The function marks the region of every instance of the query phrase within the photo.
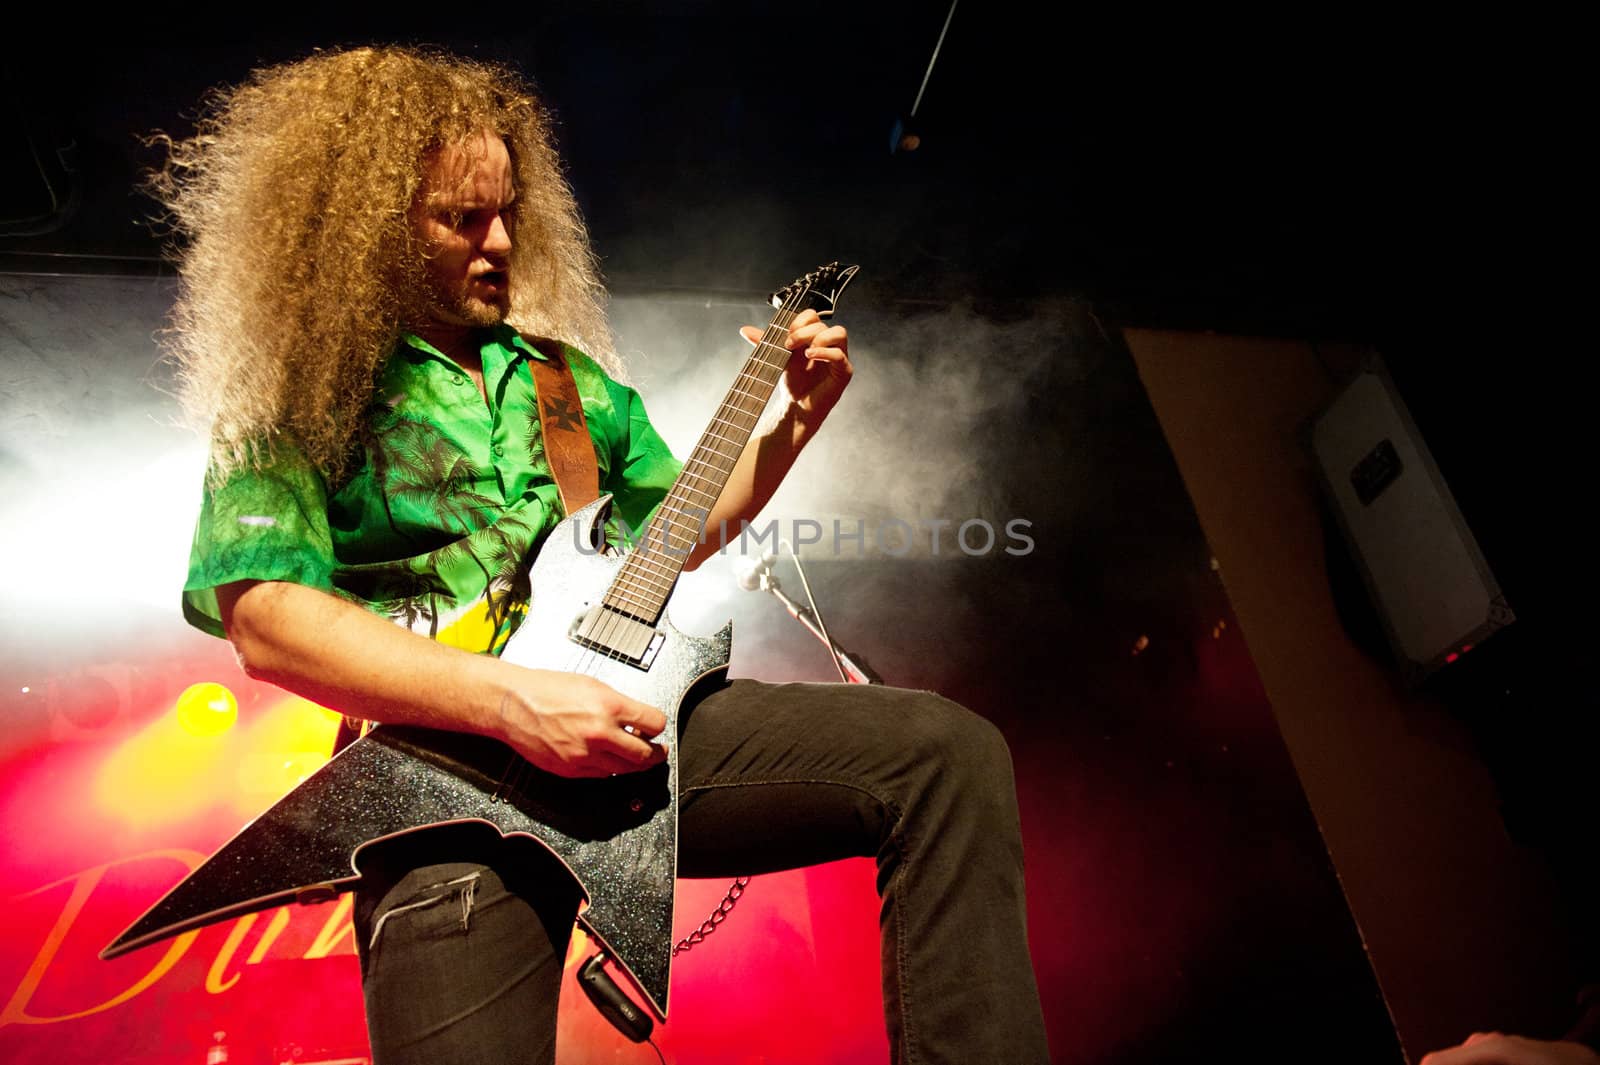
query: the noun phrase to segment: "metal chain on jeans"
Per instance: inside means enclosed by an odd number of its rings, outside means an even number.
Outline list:
[[[672,951],[674,957],[700,943],[717,929],[732,911],[743,894],[750,881],[750,877],[738,877],[730,886],[727,893],[718,905],[701,925],[675,945]]]

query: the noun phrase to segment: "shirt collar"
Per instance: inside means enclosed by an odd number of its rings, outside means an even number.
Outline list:
[[[504,323],[489,329],[482,346],[495,343],[503,347],[541,361],[550,361],[550,357],[528,341],[509,325]],[[399,340],[413,354],[432,357],[442,360],[452,366],[456,365],[453,360],[413,333],[402,331]],[[512,355],[508,362],[514,361],[516,355]]]
[[[546,362],[550,361],[550,357],[527,340],[517,331],[506,325],[501,325],[498,329],[510,334],[508,346],[514,347],[530,357]],[[506,342],[503,338],[501,342]]]

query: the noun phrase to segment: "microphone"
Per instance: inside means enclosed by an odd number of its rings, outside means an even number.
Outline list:
[[[776,559],[776,553],[771,549],[766,549],[757,560],[747,556],[740,556],[732,560],[738,586],[747,592],[761,589],[766,578],[770,577],[772,564]]]
[[[773,595],[791,617],[798,621],[827,648],[842,680],[848,683],[883,683],[882,678],[861,658],[847,651],[832,640],[821,618],[799,560],[788,541],[780,541],[780,546],[790,551],[796,571],[800,576],[810,606],[801,605],[786,594],[772,569],[776,556],[775,550],[767,548],[757,560],[743,555],[732,560],[737,582],[742,589],[749,591],[761,590]]]

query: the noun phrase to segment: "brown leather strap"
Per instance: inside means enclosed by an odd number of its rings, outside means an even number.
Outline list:
[[[570,514],[598,498],[599,488],[597,459],[573,375],[561,345],[545,338],[524,337],[545,356],[546,360],[528,359],[534,382],[545,455],[566,512]]]

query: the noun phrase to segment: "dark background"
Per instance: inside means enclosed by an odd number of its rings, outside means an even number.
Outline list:
[[[720,289],[764,288],[770,282],[749,255],[781,237],[797,256],[815,258],[813,247],[871,264],[863,279],[904,300],[1027,299],[1068,287],[1128,321],[1246,332],[1370,338],[1412,312],[1401,305],[1468,268],[1460,253],[1484,246],[1496,224],[1482,194],[1498,184],[1508,107],[1495,73],[1425,37],[1449,29],[1308,13],[1304,23],[1214,19],[1193,25],[1074,9],[1048,15],[968,2],[956,9],[913,124],[923,137],[916,152],[890,154],[892,124],[911,109],[950,8],[940,3],[893,3],[779,15],[763,4],[585,5],[583,14],[498,9],[479,26],[340,16],[296,26],[280,17],[232,31],[173,19],[165,25],[82,27],[70,42],[17,50],[8,66],[8,124],[25,129],[49,169],[52,145],[69,144],[78,180],[62,182],[77,211],[48,237],[7,242],[7,251],[152,259],[157,251],[127,193],[134,173],[154,158],[134,138],[157,129],[178,133],[206,87],[237,81],[252,67],[302,56],[312,47],[389,40],[431,44],[512,63],[535,76],[561,119],[563,150],[613,284]],[[48,212],[26,157],[6,166],[8,217]]]

